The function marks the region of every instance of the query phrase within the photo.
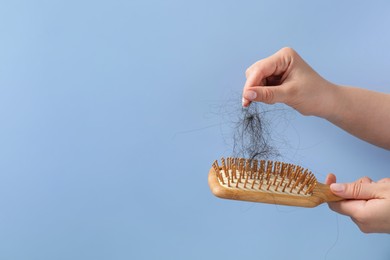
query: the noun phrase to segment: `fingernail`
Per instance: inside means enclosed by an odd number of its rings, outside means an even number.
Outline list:
[[[343,192],[345,187],[344,186],[343,184],[338,183],[334,183],[330,185],[331,190],[335,192]]]
[[[242,98],[242,106],[245,107],[247,102],[245,98]]]
[[[257,93],[254,91],[249,90],[244,93],[244,98],[249,99],[247,100],[252,101],[257,97]]]

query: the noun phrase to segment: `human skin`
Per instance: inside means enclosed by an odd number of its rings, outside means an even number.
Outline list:
[[[254,101],[270,104],[279,103],[284,103],[295,109],[304,115],[318,116],[325,119],[357,137],[373,144],[389,150],[390,144],[390,95],[360,88],[336,85],[324,79],[315,71],[291,48],[283,48],[274,54],[255,63],[246,70],[246,81],[243,91],[242,105],[246,107]],[[337,184],[335,175],[331,174],[327,177],[326,183],[331,185],[332,192],[348,200],[328,204],[331,209],[341,214],[350,216],[363,232],[368,233],[375,232],[390,233],[390,178],[383,179],[375,183],[368,177],[362,178],[353,183]]]
[[[334,211],[350,217],[360,229],[363,233],[390,233],[390,178],[386,178],[382,179],[377,182],[373,182],[369,177],[363,177],[352,183],[343,183],[345,184],[336,183],[336,176],[333,174],[329,174],[326,179],[325,183],[329,184],[333,193],[348,200],[338,202],[328,203],[329,207]]]
[[[390,149],[390,112],[390,94],[381,93],[360,88],[340,86],[332,83],[324,79],[316,72],[291,48],[284,48],[273,55],[255,63],[247,69],[246,74],[247,79],[243,91],[243,106],[245,107],[249,105],[251,101],[263,102],[268,104],[279,103],[284,103],[292,107],[304,115],[309,115],[321,117],[338,126],[361,139],[386,149]]]

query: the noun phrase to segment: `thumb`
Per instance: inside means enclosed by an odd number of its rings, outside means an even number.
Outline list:
[[[382,187],[375,183],[361,183],[356,182],[352,183],[334,183],[330,185],[330,188],[333,193],[341,197],[348,199],[361,199],[366,200],[370,199],[379,198],[380,196],[380,191]]]
[[[285,86],[256,86],[248,88],[244,91],[243,96],[243,97],[249,101],[256,101],[265,103],[269,104],[273,104],[277,102],[284,102],[286,96],[285,91]]]

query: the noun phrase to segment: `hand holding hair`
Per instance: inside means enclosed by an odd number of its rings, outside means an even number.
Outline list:
[[[333,105],[333,98],[324,98],[331,95],[332,84],[324,79],[318,74],[292,49],[286,47],[269,57],[261,60],[250,66],[246,71],[246,81],[243,92],[243,106],[247,108],[252,100],[269,104],[280,103],[284,103],[292,107],[305,115],[325,116],[326,108]]]
[[[287,104],[304,115],[311,115],[324,118],[348,132],[372,144],[388,149],[390,149],[390,115],[390,94],[381,93],[364,89],[353,87],[347,87],[334,84],[324,79],[316,72],[291,48],[283,48],[274,54],[253,64],[246,71],[246,75],[247,79],[243,91],[243,106],[247,107],[252,101],[256,101],[271,104],[279,102]]]

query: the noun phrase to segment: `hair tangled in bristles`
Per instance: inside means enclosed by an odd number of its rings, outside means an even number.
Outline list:
[[[265,112],[260,112],[260,105],[257,103],[253,103],[247,108],[243,108],[240,114],[237,122],[235,122],[235,130],[233,138],[233,150],[234,156],[242,157],[252,159],[268,159],[279,156],[278,151],[270,144],[271,140],[271,136],[269,130],[269,125],[264,116]]]

